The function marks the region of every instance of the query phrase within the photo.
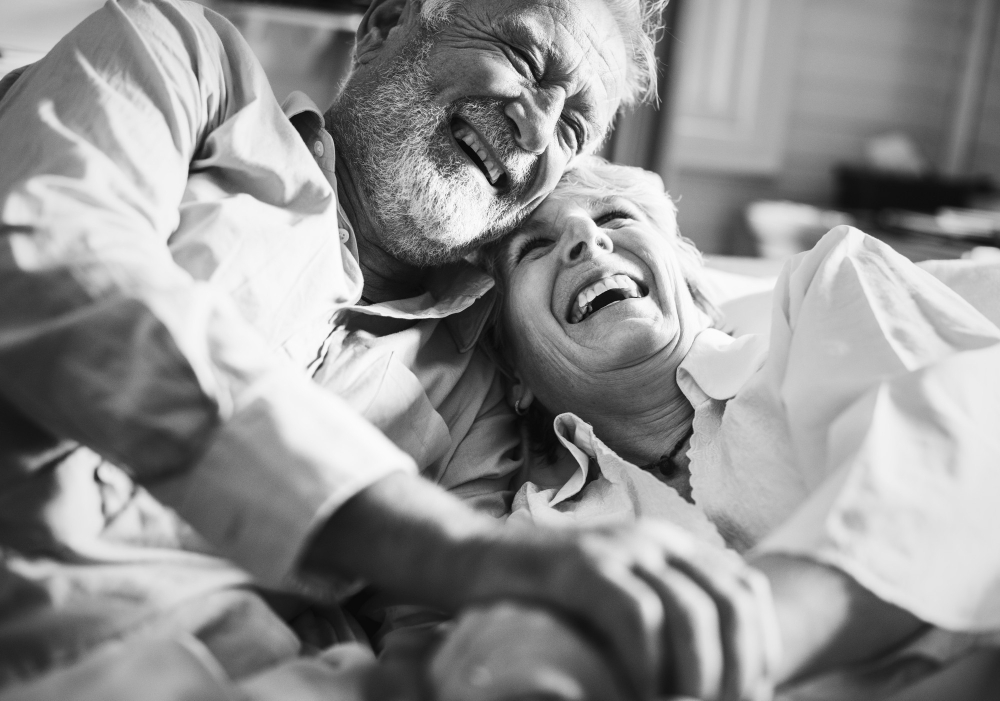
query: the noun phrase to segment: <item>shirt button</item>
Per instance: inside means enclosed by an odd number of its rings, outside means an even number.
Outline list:
[[[349,232],[345,229],[341,228],[339,231],[340,236],[340,240],[343,244],[347,244],[349,237]]]
[[[313,145],[313,151],[316,157],[319,158],[323,157],[325,149],[322,141],[316,140]]]

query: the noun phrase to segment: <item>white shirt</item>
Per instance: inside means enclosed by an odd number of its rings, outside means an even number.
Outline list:
[[[689,453],[693,498],[731,541],[763,551],[804,555],[841,568],[876,595],[943,629],[971,632],[1000,629],[1000,549],[996,548],[1000,491],[1000,329],[956,293],[882,243],[854,229],[840,227],[827,234],[814,249],[791,260],[779,279],[774,300],[770,344],[753,337],[733,339],[713,330],[702,333],[677,373],[679,384],[695,408],[695,432]]]
[[[61,41],[47,57],[0,87],[0,489],[0,501],[17,502],[26,485],[47,481],[59,493],[46,503],[23,505],[22,519],[0,533],[7,544],[36,525],[62,543],[81,543],[90,533],[73,514],[88,510],[83,481],[52,476],[53,460],[71,454],[74,473],[92,473],[102,456],[125,468],[158,499],[174,509],[219,551],[269,586],[303,586],[294,575],[297,558],[315,526],[360,490],[391,473],[416,470],[495,509],[507,475],[517,464],[504,457],[511,423],[492,366],[471,350],[488,306],[489,278],[468,268],[423,297],[364,308],[357,306],[363,284],[353,232],[337,203],[333,142],[316,107],[299,95],[291,97],[283,112],[247,44],[226,20],[198,5],[168,0],[112,0]],[[360,354],[362,333],[345,330],[351,315],[380,314],[410,321],[404,332],[365,339],[369,346],[390,347],[385,353]]]

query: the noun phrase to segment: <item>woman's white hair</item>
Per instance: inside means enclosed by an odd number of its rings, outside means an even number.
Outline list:
[[[662,14],[670,0],[603,0],[615,18],[624,37],[629,54],[629,61],[626,76],[626,91],[622,101],[623,106],[645,101],[655,101],[657,97],[657,64],[655,49],[663,30]],[[447,23],[453,11],[463,0],[424,0],[420,13],[431,29]]]
[[[706,291],[703,258],[693,242],[681,235],[678,228],[676,205],[666,191],[662,179],[654,173],[640,168],[611,163],[600,156],[584,156],[576,159],[557,184],[553,194],[583,200],[618,195],[641,208],[655,228],[666,238],[675,255],[684,280],[698,309],[707,317],[707,323],[718,328],[724,324],[723,315]],[[495,294],[497,299],[483,339],[483,347],[503,371],[509,374],[510,332],[505,327],[504,313],[508,281],[502,260],[509,237],[485,247],[480,251],[479,262],[496,280]]]
[[[717,323],[722,319],[718,310],[706,294],[703,274],[704,264],[701,254],[692,242],[680,234],[677,222],[677,207],[665,189],[662,179],[656,174],[641,168],[611,163],[598,156],[585,156],[576,158],[555,189],[560,195],[579,198],[600,197],[612,194],[618,195],[640,207],[660,233],[668,240],[676,254],[680,268],[698,307]]]

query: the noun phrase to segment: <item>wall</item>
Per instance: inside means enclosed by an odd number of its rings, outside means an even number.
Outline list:
[[[977,144],[972,156],[972,172],[987,172],[1000,184],[1000,24],[998,24],[987,82],[987,87],[977,133]]]
[[[827,205],[832,197],[831,169],[836,163],[860,161],[866,138],[894,129],[910,133],[933,164],[943,157],[964,60],[964,52],[974,0],[805,0],[801,10],[784,158],[777,173],[748,176],[718,171],[683,169],[669,174],[670,191],[680,198],[679,219],[683,232],[708,252],[744,253],[751,249],[741,215],[747,203],[759,198],[788,199]],[[1000,120],[994,119],[990,134],[994,148],[1000,149]],[[1000,108],[1000,87],[989,100],[995,115]],[[980,160],[1000,162],[996,155],[983,154]]]

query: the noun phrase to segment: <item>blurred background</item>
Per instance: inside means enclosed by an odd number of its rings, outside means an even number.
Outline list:
[[[833,224],[854,223],[916,260],[1000,253],[1000,77],[1000,0],[672,0],[665,14],[667,26],[658,48],[661,65],[660,105],[623,113],[604,152],[610,159],[659,171],[678,202],[681,228],[706,253],[765,257],[779,260],[810,245]],[[322,107],[332,100],[348,66],[353,33],[366,6],[365,0],[273,0],[267,3],[238,0],[202,0],[235,23],[260,58],[280,101],[292,90],[304,90]],[[101,4],[100,0],[0,0],[0,74],[38,58],[75,24]]]

